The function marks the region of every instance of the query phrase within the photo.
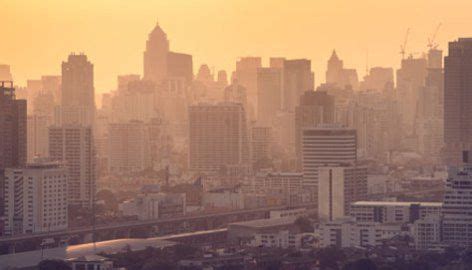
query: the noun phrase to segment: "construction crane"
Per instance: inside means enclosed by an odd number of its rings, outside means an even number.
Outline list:
[[[435,49],[439,46],[438,45],[435,41],[437,34],[439,30],[442,25],[442,23],[439,23],[435,29],[435,30],[431,36],[429,37],[428,38],[428,42],[427,46],[429,49],[430,50]]]
[[[407,44],[410,31],[410,28],[408,28],[406,32],[405,38],[403,43],[400,48],[401,50],[400,49],[400,53],[402,56],[402,60],[405,59],[406,50],[406,46]]]

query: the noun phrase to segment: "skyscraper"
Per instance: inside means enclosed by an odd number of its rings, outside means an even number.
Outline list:
[[[62,63],[62,115],[61,120],[63,124],[79,124],[93,127],[96,107],[95,106],[93,64],[89,62],[86,55],[82,54],[70,54],[67,61]]]
[[[59,163],[55,163],[43,161],[39,161],[34,163],[29,164],[24,168],[10,168],[5,170],[5,188],[7,196],[5,198],[5,235],[11,235],[29,233],[47,232],[67,229],[68,225],[68,198],[67,191],[68,173],[66,168]]]
[[[75,125],[67,125],[63,126],[53,126],[49,128],[49,155],[52,160],[63,162],[67,166],[69,174],[68,189],[69,203],[73,205],[81,205],[87,207],[91,207],[95,190],[96,164],[93,142],[92,128]]]
[[[445,157],[448,163],[458,163],[460,160],[460,154],[463,149],[471,150],[472,142],[472,71],[472,38],[459,38],[458,40],[449,43],[449,55],[445,57],[444,62],[444,127]]]
[[[283,88],[283,70],[278,68],[259,68],[257,71],[257,103],[258,101],[257,110],[258,110],[257,117],[259,123],[263,125],[272,126],[276,115],[277,111],[281,109],[281,100]]]
[[[15,90],[12,82],[2,82],[0,84],[0,170],[11,167],[21,167],[26,163],[27,155],[27,138],[26,134],[27,122],[27,109],[26,100],[17,100],[15,96]]]
[[[357,89],[358,85],[358,80],[357,71],[354,69],[348,69],[344,68],[343,62],[337,55],[334,49],[331,56],[328,61],[326,75],[326,83],[340,88],[344,88],[349,87],[347,88]]]
[[[355,164],[357,160],[357,141],[356,130],[346,128],[336,125],[323,125],[313,128],[305,128],[302,132],[302,165],[304,176],[304,183],[305,187],[312,190],[313,194],[313,201],[317,202],[318,194],[318,168],[324,166],[337,166],[351,164]]]
[[[324,91],[306,91],[299,99],[299,104],[295,110],[295,132],[294,136],[295,140],[295,149],[299,167],[301,168],[302,129],[306,128],[315,127],[320,124],[330,124],[334,123],[335,115],[335,98]]]
[[[294,59],[292,60],[284,60],[283,67],[284,72],[283,77],[284,82],[283,85],[282,102],[282,106],[283,110],[288,111],[294,111],[297,105],[300,98],[306,90],[307,91],[314,90],[314,74],[311,70],[311,61],[307,59]]]
[[[236,69],[233,75],[233,82],[236,78],[240,84],[247,89],[247,94],[248,102],[253,109],[257,112],[258,110],[257,106],[258,104],[257,95],[258,97],[257,80],[257,75],[258,69],[262,67],[262,61],[260,57],[243,57],[236,62]],[[252,117],[252,115],[249,116]]]
[[[242,105],[237,103],[220,103],[215,105],[202,104],[190,106],[189,111],[189,164],[190,170],[197,172],[213,172],[226,165],[240,165],[247,164],[249,160],[249,150],[246,118],[244,110]]]
[[[466,151],[462,152],[463,158],[463,166],[450,166],[448,173],[448,178],[446,183],[443,207],[442,237],[444,242],[450,245],[457,246],[472,246],[472,207],[469,206],[472,204],[472,192],[470,191],[472,187],[472,171],[470,152]]]
[[[147,42],[146,43],[146,48],[143,55],[143,79],[151,81],[158,85],[163,84],[168,78],[177,79],[175,78],[184,79],[188,85],[193,78],[193,61],[191,55],[181,53],[171,52],[169,48],[169,40],[167,39],[167,35],[157,23],[154,29],[149,33]]]

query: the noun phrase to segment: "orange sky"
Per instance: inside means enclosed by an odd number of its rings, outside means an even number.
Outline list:
[[[194,55],[194,73],[203,62],[216,69],[225,69],[230,73],[234,68],[236,58],[242,56],[261,56],[265,58],[272,56],[284,56],[290,58],[311,58],[317,85],[324,79],[325,63],[334,47],[347,67],[357,67],[360,77],[364,76],[368,49],[370,66],[399,66],[399,46],[403,41],[406,29],[411,26],[410,42],[407,49],[411,52],[421,52],[425,50],[428,37],[440,21],[443,25],[438,35],[439,47],[446,48],[447,42],[460,36],[472,36],[472,0],[376,0],[178,0],[0,0],[0,63],[10,64],[17,84],[23,85],[27,79],[38,78],[42,75],[60,74],[60,65],[70,52],[85,52],[95,65],[95,84],[97,92],[105,92],[115,88],[117,74],[142,73],[142,53],[148,33],[154,26],[157,18],[168,35],[172,50],[188,53]]]

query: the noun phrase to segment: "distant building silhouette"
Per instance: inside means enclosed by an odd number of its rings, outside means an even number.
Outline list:
[[[348,69],[344,68],[343,62],[337,55],[335,50],[333,50],[332,54],[328,62],[326,74],[326,83],[333,85],[340,88],[350,87],[354,89],[358,89],[358,77],[356,69]]]

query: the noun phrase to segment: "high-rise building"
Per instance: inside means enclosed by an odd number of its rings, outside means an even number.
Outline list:
[[[364,81],[360,85],[360,89],[363,90],[389,91],[392,91],[394,86],[394,75],[393,68],[374,67],[369,70],[369,74],[364,77]]]
[[[189,166],[192,171],[201,172],[213,172],[226,165],[247,164],[249,159],[249,148],[247,126],[245,112],[242,105],[237,103],[221,103],[214,105],[202,104],[190,106],[189,111]]]
[[[38,115],[30,115],[27,119],[27,158],[28,162],[32,162],[35,157],[46,157],[49,155],[48,144],[49,146],[48,137],[48,119],[46,116]]]
[[[0,162],[0,170],[5,168],[20,167],[26,163],[27,155],[27,111],[26,100],[17,100],[15,96],[15,90],[12,82],[2,82],[0,84]]]
[[[304,92],[314,90],[314,74],[311,70],[311,61],[307,59],[295,59],[291,60],[284,60],[283,67],[283,92],[281,96],[281,107],[286,111],[294,111],[297,105],[300,98]]]
[[[1,81],[0,84],[0,217],[3,216],[4,209],[3,205],[4,191],[4,169],[9,168],[21,167],[25,165],[27,158],[27,109],[26,100],[17,100],[15,94],[15,90],[13,87],[13,82],[7,82]]]
[[[151,167],[151,159],[149,131],[146,125],[140,121],[133,121],[126,123],[114,123],[109,125],[108,132],[108,166],[109,172],[120,174],[130,172],[139,172]]]
[[[446,158],[448,163],[460,163],[460,154],[463,149],[471,150],[472,142],[472,113],[472,94],[472,38],[462,38],[449,43],[449,55],[445,57],[444,62],[444,137]]]
[[[274,141],[272,128],[264,126],[256,126],[252,127],[251,134],[251,159],[253,163],[257,163],[256,162],[270,159],[272,156],[272,149]]]
[[[95,150],[93,144],[93,136],[91,127],[87,127],[75,125],[67,125],[65,126],[53,126],[49,128],[49,157],[53,160],[63,162],[67,167],[69,172],[68,191],[69,203],[75,205],[81,205],[85,207],[90,207],[93,202],[93,197],[95,190],[96,165],[95,156]]]
[[[359,84],[358,79],[357,71],[354,69],[348,69],[344,68],[343,62],[337,55],[334,49],[331,56],[328,61],[326,75],[326,83],[342,89],[347,87],[348,88],[357,89]]]
[[[258,69],[262,67],[262,61],[260,57],[243,57],[236,62],[236,69],[233,75],[232,81],[237,78],[239,84],[246,88],[248,101],[251,107],[257,112],[258,110],[257,106],[259,101],[257,99],[258,95],[258,88],[257,86],[258,82],[257,77]],[[255,114],[254,117],[258,117]]]
[[[331,124],[335,122],[335,98],[323,91],[306,91],[300,98],[299,104],[295,110],[295,149],[300,169],[301,167],[301,148],[302,130],[305,128],[315,127],[320,124]]]
[[[446,244],[456,246],[463,246],[472,247],[472,207],[469,206],[472,205],[472,167],[469,150],[462,153],[464,165],[460,166],[451,166],[448,172],[448,176],[446,183],[443,205],[442,239]]]
[[[272,127],[276,113],[281,109],[281,100],[283,88],[283,70],[278,68],[259,68],[257,71],[257,102],[258,100],[257,108],[258,112],[257,115],[258,123]]]
[[[67,192],[68,176],[68,172],[66,168],[58,163],[40,161],[38,162],[29,164],[23,168],[9,168],[5,170],[5,198],[4,202],[5,216],[5,235],[10,235],[31,233],[49,232],[68,229],[68,196]]]
[[[151,32],[146,43],[146,49],[143,55],[143,64],[144,68],[143,73],[143,79],[151,81],[158,85],[163,83],[170,78],[183,78],[188,85],[193,78],[193,63],[191,55],[173,52],[169,51],[169,41],[166,34],[160,26],[157,23],[155,27]]]
[[[318,216],[320,219],[330,221],[350,215],[350,211],[351,203],[367,199],[367,167],[351,166],[324,166],[318,168]]]
[[[119,75],[117,78],[118,85],[117,90],[119,92],[124,92],[128,91],[128,86],[130,82],[139,81],[140,79],[140,75],[136,74],[129,74],[125,75]]]
[[[93,126],[96,108],[95,103],[94,78],[93,71],[93,64],[89,62],[86,55],[82,54],[70,54],[67,61],[62,63],[62,105],[62,115],[61,120],[63,124],[76,124],[88,126]]]
[[[316,127],[303,129],[302,134],[302,167],[304,175],[304,184],[307,189],[311,189],[313,193],[313,201],[317,203],[318,189],[318,168],[325,166],[344,166],[348,164],[355,164],[357,160],[357,139],[356,130],[346,128],[336,125],[323,125]]]
[[[402,125],[403,137],[410,136],[414,134],[415,121],[418,115],[418,99],[420,90],[425,86],[425,81],[427,74],[427,62],[426,58],[414,58],[411,56],[401,61],[401,68],[397,70],[396,78],[397,96],[400,105],[402,116]]]

